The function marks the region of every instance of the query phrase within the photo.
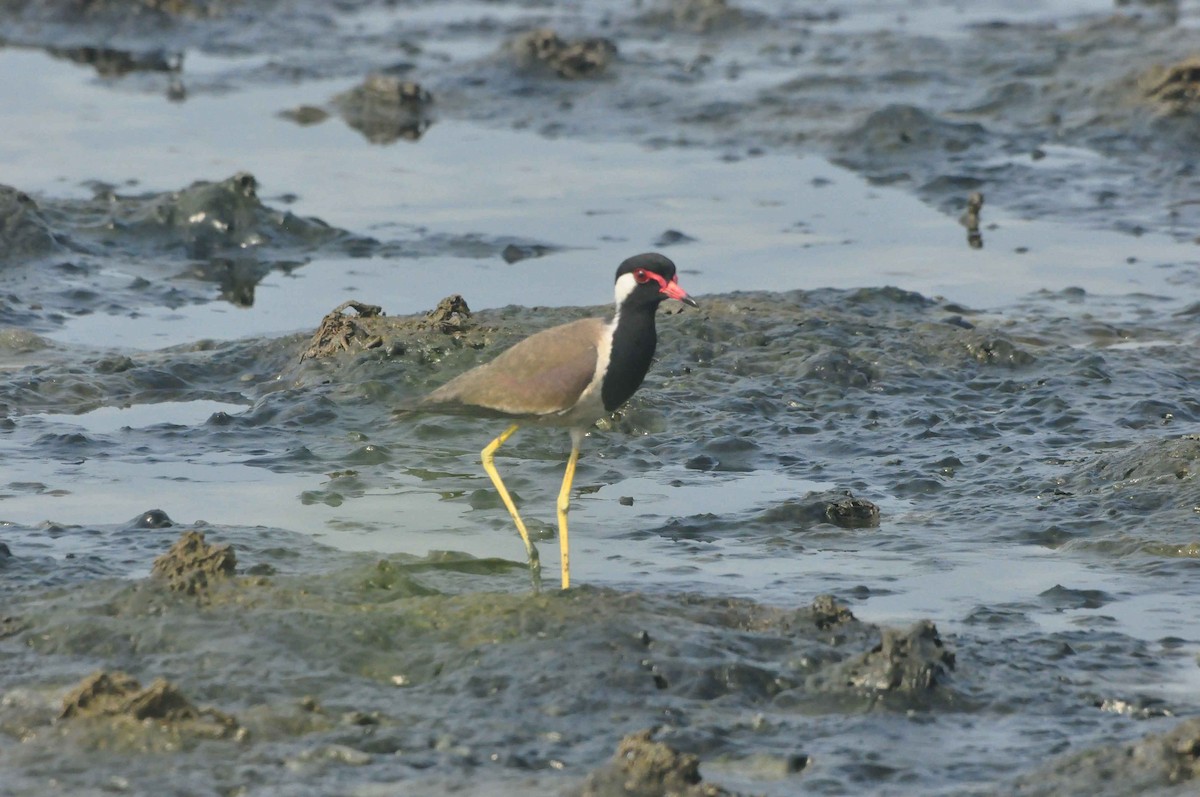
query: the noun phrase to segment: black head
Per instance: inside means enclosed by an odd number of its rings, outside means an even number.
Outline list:
[[[633,304],[654,306],[668,298],[673,298],[695,307],[698,306],[678,284],[675,264],[669,259],[659,253],[644,253],[626,259],[618,268],[616,274],[616,301],[618,305]]]

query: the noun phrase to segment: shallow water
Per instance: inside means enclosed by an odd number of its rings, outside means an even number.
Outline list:
[[[0,256],[5,476],[0,483],[0,631],[0,793],[270,793],[549,793],[577,787],[629,730],[660,724],[672,744],[701,756],[705,778],[753,793],[1010,793],[1014,776],[1031,770],[1066,794],[1081,783],[1055,756],[1147,736],[1197,713],[1196,520],[1196,264],[1187,145],[1171,143],[1190,117],[1140,117],[1126,90],[1138,33],[1163,63],[1182,51],[1196,18],[1185,8],[1168,24],[1147,4],[1119,21],[1106,3],[1025,3],[999,14],[988,4],[841,3],[790,12],[746,2],[735,19],[719,4],[401,4],[287,16],[269,8],[189,14],[162,29],[132,21],[111,41],[135,54],[183,52],[182,69],[99,74],[50,50],[110,36],[119,8],[65,25],[16,8],[0,54],[3,182],[31,195]],[[527,333],[605,303],[613,266],[627,255],[660,247],[703,307],[661,317],[659,361],[626,412],[588,438],[571,513],[575,594],[530,596],[519,543],[477,460],[498,426],[486,420],[393,417],[392,410]],[[131,735],[109,756],[104,732],[54,720],[65,690],[99,667],[170,679],[194,700],[237,715],[251,742]],[[382,305],[389,315],[423,312],[454,291],[467,297],[487,344],[479,351],[434,338],[300,363],[320,317],[348,297]],[[434,117],[417,140],[374,145],[337,117],[301,126],[279,112],[321,105],[387,66],[435,92]],[[957,661],[931,690],[850,688],[839,674],[881,631],[933,620]],[[562,432],[522,429],[497,460],[535,533],[548,577],[557,569],[553,503],[568,443]],[[620,58],[599,80],[568,81],[515,69],[499,47],[515,33],[543,24],[618,40]],[[243,578],[200,605],[147,582],[153,559],[191,526],[236,547]],[[829,491],[848,491],[880,507],[879,527],[843,529],[819,516]],[[805,609],[819,593],[833,593],[864,622],[839,635],[815,630]],[[971,248],[957,215],[971,190],[985,191],[981,249]],[[1095,97],[1120,99],[1111,115],[1083,120],[1088,90],[1070,82],[1090,69]],[[711,31],[692,30],[697,13],[716,14]],[[1109,794],[1145,793],[1116,777]],[[1013,115],[1028,82],[1034,109]],[[892,124],[919,146],[894,147]],[[506,246],[534,256],[506,263]]]

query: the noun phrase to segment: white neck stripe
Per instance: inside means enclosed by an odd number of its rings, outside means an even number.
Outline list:
[[[619,313],[619,308],[632,292],[636,289],[638,284],[631,273],[627,273],[620,276],[615,283],[615,302]]]

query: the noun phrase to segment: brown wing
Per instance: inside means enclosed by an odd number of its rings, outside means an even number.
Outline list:
[[[565,410],[574,405],[595,374],[599,342],[604,329],[604,319],[590,318],[551,328],[535,334],[513,346],[491,361],[466,372],[431,393],[422,403],[428,405],[455,405],[481,408],[510,415],[544,415]]]

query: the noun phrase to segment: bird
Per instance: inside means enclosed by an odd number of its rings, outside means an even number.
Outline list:
[[[589,427],[622,407],[643,383],[658,345],[655,321],[657,308],[665,299],[674,299],[696,308],[700,306],[679,286],[675,263],[660,253],[648,252],[629,257],[618,266],[614,284],[615,306],[612,316],[588,318],[548,328],[523,339],[488,362],[468,370],[425,396],[418,404],[418,409],[454,413],[474,413],[509,419],[510,425],[481,450],[482,465],[507,509],[526,548],[535,590],[540,587],[540,560],[523,521],[494,463],[495,452],[523,425],[567,427],[572,443],[557,504],[562,589],[570,587],[567,511],[580,447]]]

